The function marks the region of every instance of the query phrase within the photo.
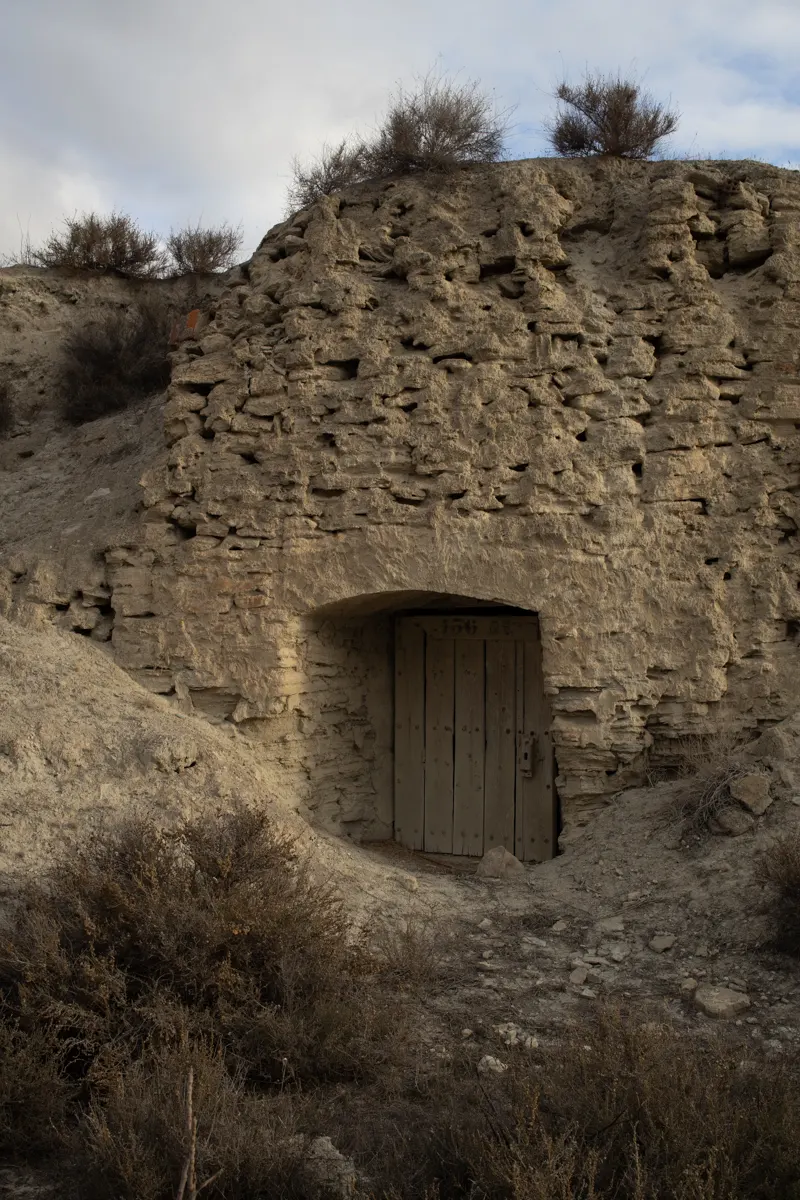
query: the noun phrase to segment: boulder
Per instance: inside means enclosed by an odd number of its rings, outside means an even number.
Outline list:
[[[709,821],[709,827],[714,833],[732,836],[739,836],[752,830],[754,826],[754,818],[740,808],[724,807]]]
[[[694,991],[694,1003],[705,1015],[716,1018],[728,1019],[736,1017],[749,1008],[751,1002],[745,993],[720,985],[703,985]]]
[[[762,815],[772,802],[769,777],[765,774],[748,774],[730,784],[730,794],[736,801],[752,814],[756,816]]]
[[[347,1200],[354,1195],[360,1182],[352,1160],[343,1156],[333,1143],[329,1137],[320,1136],[312,1139],[305,1150],[299,1170],[304,1186],[304,1193],[311,1200]]]
[[[504,847],[498,846],[487,851],[476,868],[476,875],[485,878],[512,879],[524,879],[526,874],[524,865],[509,851]]]

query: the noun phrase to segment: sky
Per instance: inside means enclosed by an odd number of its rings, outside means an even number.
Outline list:
[[[800,0],[404,0],[51,0],[0,0],[0,255],[14,255],[27,237],[36,247],[69,216],[88,211],[126,211],[144,229],[161,234],[194,224],[242,226],[240,261],[248,258],[269,228],[284,219],[293,159],[311,160],[322,146],[374,128],[398,84],[408,88],[432,69],[465,82],[475,80],[493,96],[499,110],[512,108],[508,157],[527,158],[551,153],[542,124],[558,110],[553,95],[558,82],[581,83],[587,72],[633,77],[648,94],[680,113],[679,131],[663,145],[666,152],[701,158],[756,158],[800,170]]]

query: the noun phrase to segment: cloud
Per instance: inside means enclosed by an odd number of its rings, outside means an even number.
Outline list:
[[[547,152],[541,123],[553,112],[552,90],[562,77],[577,82],[586,70],[632,74],[656,97],[678,108],[683,119],[671,146],[679,152],[800,162],[796,61],[800,52],[800,9],[794,0],[706,0],[702,5],[684,0],[531,0],[411,0],[402,7],[384,0],[351,0],[341,6],[310,0],[302,7],[268,0],[139,0],[134,6],[107,0],[0,0],[8,9],[0,52],[0,253],[18,247],[20,219],[37,242],[76,209],[117,207],[159,232],[195,221],[243,223],[248,254],[271,225],[281,219],[293,155],[309,158],[322,144],[373,126],[396,82],[409,83],[436,63],[493,88],[500,108],[516,104],[513,154],[530,157]]]

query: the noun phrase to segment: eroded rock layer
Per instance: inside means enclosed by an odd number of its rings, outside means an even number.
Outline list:
[[[408,178],[361,185],[274,228],[177,353],[164,415],[169,457],[145,476],[145,537],[108,553],[116,657],[141,680],[263,739],[298,793],[327,825],[373,836],[391,829],[391,614],[414,605],[489,602],[538,612],[562,803],[568,822],[600,799],[643,777],[648,762],[664,760],[675,737],[727,728],[756,730],[788,715],[798,696],[800,458],[800,174],[754,163],[629,163],[532,160],[464,170],[445,184]]]

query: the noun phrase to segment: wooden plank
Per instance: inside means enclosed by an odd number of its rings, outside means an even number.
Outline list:
[[[422,850],[424,843],[424,700],[425,690],[424,631],[402,619],[395,624],[395,716],[394,761],[395,780],[394,819],[395,840],[412,849]]]
[[[516,641],[514,645],[515,655],[514,685],[515,689],[515,826],[514,853],[519,860],[524,860],[524,835],[523,812],[529,797],[529,790],[523,768],[522,758],[525,741],[524,710],[524,642]]]
[[[453,846],[453,854],[480,856],[483,851],[484,798],[485,706],[485,642],[472,639],[456,639],[455,644],[455,724],[454,757]]]
[[[554,761],[549,707],[544,689],[541,648],[538,640],[525,642],[523,654],[524,698],[524,719],[525,735],[533,749],[532,774],[526,778],[522,801],[523,857],[525,861],[544,861],[553,857],[556,849],[556,824],[554,778]]]
[[[538,636],[538,622],[536,616],[516,617],[497,616],[479,617],[448,616],[438,617],[413,617],[404,619],[415,622],[429,637],[452,639],[499,640],[523,640],[527,638],[534,639]]]
[[[494,640],[486,642],[486,737],[485,766],[484,851],[500,845],[514,853],[514,820],[516,764],[515,755],[515,649],[513,642]]]
[[[453,841],[454,706],[454,644],[453,640],[429,639],[426,644],[425,745],[425,826],[424,849],[431,852],[452,853]]]

